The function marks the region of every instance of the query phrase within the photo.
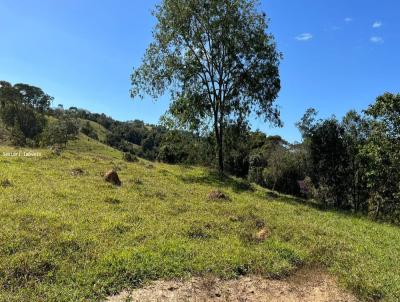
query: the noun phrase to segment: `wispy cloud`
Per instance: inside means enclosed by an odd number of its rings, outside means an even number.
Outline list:
[[[374,28],[379,28],[383,25],[381,21],[375,21],[372,26]]]
[[[299,35],[295,38],[295,39],[299,41],[303,41],[303,42],[311,40],[313,37],[314,36],[310,33],[303,33]]]
[[[346,22],[348,22],[348,23],[353,21],[353,18],[349,17],[347,17],[343,20]]]
[[[370,42],[377,44],[380,44],[384,43],[384,39],[381,37],[377,36],[373,36],[370,38]]]

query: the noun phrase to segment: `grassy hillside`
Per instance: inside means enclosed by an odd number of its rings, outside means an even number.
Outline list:
[[[82,126],[86,123],[89,122],[94,131],[97,135],[99,139],[99,141],[104,142],[106,141],[106,138],[109,131],[101,125],[93,121],[86,120],[82,119],[79,119],[80,125],[81,126]]]
[[[382,299],[386,301],[398,301],[400,294],[400,228],[330,211],[322,211],[285,196],[274,196],[264,189],[246,184],[234,178],[221,181],[211,172],[203,168],[175,166],[151,163],[141,160],[135,163],[122,162],[120,152],[80,135],[80,140],[69,143],[68,149],[59,157],[46,150],[41,150],[41,157],[7,157],[3,152],[13,151],[11,147],[0,147],[0,270],[0,301],[97,301],[126,287],[141,285],[146,280],[209,274],[230,278],[245,274],[259,274],[272,277],[285,275],[302,266],[313,265],[323,266],[339,278],[342,285],[352,290],[364,299]],[[118,169],[123,185],[119,188],[105,183],[100,175],[112,168]],[[210,200],[207,194],[218,188],[229,196],[229,200]],[[269,231],[266,240],[259,240],[256,235],[261,229]]]

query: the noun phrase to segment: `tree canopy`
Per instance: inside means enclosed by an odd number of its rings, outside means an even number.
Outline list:
[[[273,104],[280,89],[279,66],[281,54],[277,51],[273,36],[267,33],[267,20],[265,14],[258,11],[258,1],[250,0],[163,0],[155,9],[153,13],[158,20],[153,32],[153,41],[149,46],[144,56],[142,65],[133,70],[131,94],[133,98],[147,94],[154,98],[161,96],[168,90],[171,94],[170,114],[181,125],[191,129],[197,129],[204,127],[213,129],[216,141],[220,172],[223,171],[223,140],[224,130],[228,122],[238,123],[244,120],[252,113],[280,126],[279,111]]]

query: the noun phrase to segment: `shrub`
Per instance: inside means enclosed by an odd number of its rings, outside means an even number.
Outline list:
[[[77,127],[76,122],[71,119],[64,118],[48,124],[43,133],[41,139],[41,144],[44,146],[62,146],[62,145],[66,146],[67,142],[71,140],[75,139],[79,132],[79,128]]]
[[[11,131],[11,141],[12,145],[17,146],[21,146],[19,147],[25,146],[26,142],[26,139],[24,133],[22,132],[20,127],[17,121]]]
[[[4,188],[11,187],[12,185],[11,181],[7,179],[5,179],[0,182],[0,186]]]
[[[130,154],[132,153],[125,152],[124,154],[123,152],[123,159],[128,162],[137,162],[138,160],[138,158],[134,155]]]

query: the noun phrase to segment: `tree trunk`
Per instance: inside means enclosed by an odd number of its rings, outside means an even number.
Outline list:
[[[217,152],[218,166],[218,170],[221,175],[224,173],[224,167],[223,148],[223,135],[222,128],[217,126],[216,125],[215,133],[217,145]]]
[[[221,176],[224,172],[224,168],[223,147],[223,130],[222,117],[221,119],[222,114],[217,108],[214,113],[214,127],[216,143],[217,144],[216,155],[218,163],[218,170]]]

